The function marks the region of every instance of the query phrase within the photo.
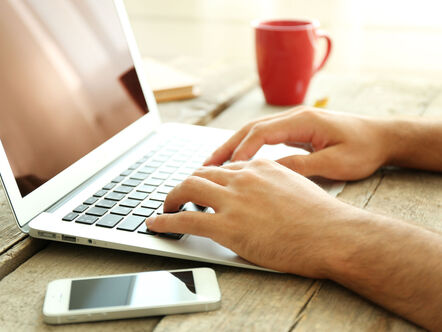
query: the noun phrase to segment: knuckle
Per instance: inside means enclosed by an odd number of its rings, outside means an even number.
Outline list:
[[[210,167],[210,166],[206,167],[200,167],[195,170],[192,174],[192,176],[201,176],[205,174],[209,171]]]
[[[320,115],[319,111],[311,109],[302,109],[298,114],[298,116],[305,118],[307,120],[314,120],[318,119],[319,115]]]
[[[198,185],[199,181],[197,176],[193,175],[190,175],[180,183],[179,187],[183,190],[189,190],[193,188]]]
[[[250,163],[253,165],[260,166],[264,166],[270,164],[270,161],[265,159],[255,159]]]
[[[249,169],[244,169],[237,173],[237,174],[234,179],[237,184],[242,186],[243,185],[248,184],[254,181],[256,177],[255,173],[253,170]]]
[[[250,133],[251,136],[258,136],[262,134],[265,130],[266,129],[266,125],[263,123],[258,123],[254,125],[251,130]]]

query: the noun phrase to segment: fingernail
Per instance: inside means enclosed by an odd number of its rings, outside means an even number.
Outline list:
[[[149,226],[153,225],[155,221],[155,217],[150,217],[146,219],[146,225]]]

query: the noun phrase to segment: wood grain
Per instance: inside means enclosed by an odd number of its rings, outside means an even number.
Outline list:
[[[21,232],[18,227],[6,198],[6,196],[2,185],[0,182],[0,255],[7,251],[17,243],[22,240],[27,236]]]

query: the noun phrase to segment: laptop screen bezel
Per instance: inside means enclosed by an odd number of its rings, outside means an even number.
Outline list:
[[[24,226],[37,215],[45,210],[106,166],[145,138],[161,124],[154,95],[146,83],[145,75],[142,69],[142,59],[135,40],[123,0],[112,0],[119,18],[140,83],[148,108],[149,112],[90,152],[45,183],[24,197],[21,194],[4,150],[0,140],[0,176],[9,202],[18,225],[23,230]]]

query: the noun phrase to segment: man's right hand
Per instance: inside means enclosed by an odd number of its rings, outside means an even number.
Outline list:
[[[311,154],[307,155],[295,155],[276,160],[281,164],[305,176],[311,176],[315,175],[337,180],[353,180],[367,177],[387,162],[391,154],[389,150],[388,120],[383,120],[305,107],[298,107],[292,110],[251,122],[245,126],[214,152],[204,165],[222,165],[226,160],[237,161],[248,160],[265,144],[277,144],[282,143],[310,150]]]

